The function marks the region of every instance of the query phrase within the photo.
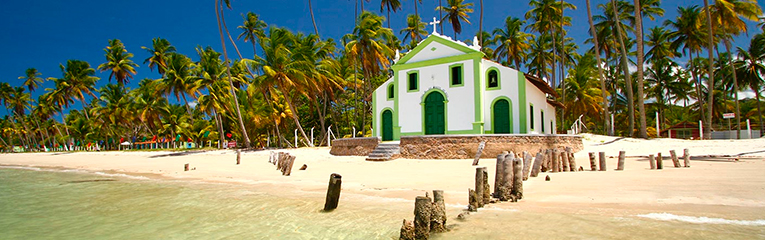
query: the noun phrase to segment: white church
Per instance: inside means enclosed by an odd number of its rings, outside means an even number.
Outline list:
[[[434,32],[403,57],[397,58],[391,67],[394,75],[373,92],[373,136],[380,137],[384,141],[399,140],[401,136],[424,135],[485,134],[556,134],[556,107],[563,107],[560,103],[547,98],[547,95],[557,96],[554,90],[541,79],[486,59],[477,44],[470,46],[464,43],[439,34]]]

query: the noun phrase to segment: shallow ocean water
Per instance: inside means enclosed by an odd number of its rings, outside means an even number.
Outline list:
[[[269,195],[258,190],[258,185],[213,183],[188,180],[149,179],[145,177],[73,170],[57,170],[17,167],[0,167],[0,239],[397,239],[402,218],[412,219],[413,200],[380,198],[349,194],[343,195],[339,208],[331,213],[322,213],[323,193],[292,193],[289,197]],[[597,214],[543,213],[493,207],[488,207],[470,215],[465,221],[455,219],[461,206],[447,205],[448,226],[453,229],[447,233],[433,235],[434,239],[726,239],[765,239],[765,220],[738,220],[683,216],[661,213],[617,217]]]

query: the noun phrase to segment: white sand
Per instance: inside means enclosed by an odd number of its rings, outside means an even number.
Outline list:
[[[656,212],[670,212],[683,215],[756,219],[765,215],[765,139],[697,141],[666,139],[643,140],[626,138],[611,142],[617,138],[595,135],[583,135],[585,149],[575,154],[578,165],[590,170],[587,152],[605,151],[609,157],[607,172],[581,172],[541,173],[539,177],[524,182],[524,199],[517,203],[503,203],[494,205],[500,208],[514,208],[532,211],[579,212],[610,214],[642,214]],[[328,148],[302,148],[281,150],[297,156],[291,176],[283,176],[268,161],[269,151],[242,152],[242,165],[235,165],[236,152],[221,150],[175,156],[156,157],[171,152],[97,152],[0,154],[0,165],[10,165],[103,171],[161,178],[196,179],[251,184],[272,195],[309,193],[315,196],[324,194],[330,174],[334,172],[343,175],[343,196],[361,196],[398,201],[413,201],[415,197],[433,189],[444,189],[447,204],[467,205],[467,188],[473,188],[475,169],[471,164],[472,160],[425,160],[401,159],[385,162],[364,162],[365,157],[330,156]],[[691,160],[692,168],[673,168],[671,160],[665,159],[664,170],[649,170],[647,159],[641,157],[661,151],[664,156],[669,156],[669,150],[675,149],[680,156],[684,148],[691,148],[691,155],[735,155],[747,153],[737,159],[719,157]],[[495,159],[485,155],[479,165],[488,167],[490,183],[493,187]],[[614,171],[619,150],[625,150],[628,156],[625,171]],[[184,172],[183,166],[187,162],[195,170]],[[298,170],[304,163],[309,167],[304,171]],[[546,174],[553,179],[549,182],[543,181]]]

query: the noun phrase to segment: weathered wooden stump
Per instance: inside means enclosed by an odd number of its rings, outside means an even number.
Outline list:
[[[663,170],[663,159],[660,151],[659,153],[657,153],[656,161],[657,169],[661,170],[662,168]]]
[[[684,167],[690,167],[690,158],[689,149],[685,148],[687,149],[684,149],[684,153],[683,157],[684,163]]]
[[[447,219],[445,211],[445,204],[443,194],[443,190],[433,190],[433,201],[434,199],[432,210],[431,221],[430,228],[432,232],[442,232],[446,231],[446,223]]]
[[[518,200],[522,199],[523,195],[523,187],[522,160],[519,158],[517,158],[513,160],[513,187],[511,193],[516,198],[514,199]]]
[[[679,161],[676,153],[675,150],[670,150],[671,159],[672,159],[674,167],[676,168],[680,168],[681,166],[680,162]]]
[[[502,152],[502,153],[497,155],[495,177],[494,192],[497,197],[499,193],[499,188],[503,182],[502,178],[504,175],[503,163],[505,155],[507,155],[506,151]]]
[[[543,152],[538,152],[534,160],[533,166],[530,176],[533,177],[537,177],[541,169],[542,162],[544,162],[544,155],[541,153]]]
[[[299,170],[306,170],[307,168],[307,164],[303,164],[300,168]]]
[[[276,155],[274,151],[270,151],[269,154],[269,158],[268,162],[274,164],[275,164],[275,161]]]
[[[473,166],[477,166],[479,162],[479,160],[482,154],[482,152],[486,144],[486,141],[481,141],[483,142],[480,142],[475,156],[474,160],[472,164]]]
[[[548,174],[545,178],[545,181],[550,181],[551,179],[549,175]]]
[[[415,230],[413,222],[404,219],[402,225],[400,232],[400,240],[415,240],[415,236],[414,231]]]
[[[486,172],[486,167],[478,167],[476,168],[475,179],[475,186],[477,198],[476,199],[478,205],[477,206],[479,207],[483,207],[484,203],[483,199],[484,193],[484,191],[488,191],[488,189],[485,189],[484,180],[485,182],[485,177],[484,172]]]
[[[417,196],[415,201],[414,216],[415,214],[414,223],[414,231],[415,239],[428,239],[430,235],[430,227],[432,211],[432,205],[430,197],[421,196]]]
[[[605,152],[599,152],[599,162],[600,166],[599,171],[606,171],[607,166],[606,163],[606,157]]]
[[[189,163],[185,163],[187,164],[184,164],[184,171],[189,171]]]
[[[336,173],[332,173],[330,176],[326,198],[325,202],[324,211],[329,211],[333,210],[337,208],[341,191],[342,176]]]
[[[283,175],[286,176],[290,176],[296,156],[292,156],[290,155],[286,163],[285,162],[285,167],[283,171]]]
[[[509,201],[512,197],[512,191],[514,176],[513,160],[515,159],[513,155],[507,155],[503,161],[504,174],[503,178],[503,182],[499,192],[500,192],[499,197],[500,201]]]
[[[624,165],[625,161],[626,153],[625,151],[619,151],[619,154],[617,167],[616,171],[617,170],[621,171],[624,170]]]
[[[596,160],[595,152],[588,152],[589,156],[591,171],[597,171],[597,167]]]
[[[656,159],[655,159],[653,154],[650,154],[648,158],[650,165],[650,169],[652,170],[656,169]]]
[[[236,160],[236,164],[239,165],[241,161],[241,152],[238,148],[236,151],[237,155]]]
[[[553,149],[552,152],[552,158],[551,160],[552,164],[551,168],[553,173],[557,173],[559,170],[560,159],[559,154],[559,150],[557,149]]]
[[[570,171],[572,172],[576,171],[577,167],[576,160],[574,156],[573,149],[570,147],[565,147],[565,150],[568,157]]]
[[[478,200],[476,191],[472,189],[469,189],[469,195],[468,193],[469,200],[468,211],[473,211],[471,212],[477,211],[478,207]]]
[[[562,172],[566,172],[570,171],[569,166],[570,162],[569,161],[569,157],[567,153],[564,150],[560,152],[561,164],[562,168]]]
[[[490,203],[491,199],[491,188],[489,184],[488,175],[488,171],[484,166],[483,175],[483,186],[484,184],[483,190],[484,188],[483,195],[483,204],[485,205]]]
[[[523,174],[522,172],[523,179],[524,181],[528,179],[532,162],[532,155],[525,151],[523,153]]]

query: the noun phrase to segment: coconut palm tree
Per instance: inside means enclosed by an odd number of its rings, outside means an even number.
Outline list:
[[[759,117],[759,122],[761,137],[765,132],[765,128],[763,124],[763,114],[760,105],[760,92],[765,84],[765,80],[763,80],[763,74],[765,74],[765,37],[762,33],[754,36],[751,41],[748,50],[737,46],[738,54],[738,58],[733,62],[736,67],[736,71],[740,77],[742,86],[748,86],[755,94],[755,98],[757,102],[757,114]]]
[[[413,0],[415,9],[415,16],[419,17],[418,10],[418,5],[422,3],[422,0]]]
[[[530,50],[528,54],[529,63],[527,65],[529,73],[545,79],[549,81],[550,77],[548,74],[550,73],[550,67],[553,57],[552,53],[548,50],[552,47],[551,39],[551,35],[543,34],[535,38],[532,34]]]
[[[569,93],[564,100],[567,109],[569,109],[568,114],[573,118],[580,115],[584,115],[590,118],[596,119],[600,116],[601,106],[600,108],[601,94],[598,84],[597,78],[595,78],[596,62],[592,53],[589,52],[584,55],[579,56],[574,67],[569,72],[568,76],[565,81],[567,81],[566,88]]]
[[[176,52],[176,48],[170,44],[168,40],[161,38],[152,38],[152,49],[144,46],[140,47],[150,53],[150,57],[144,60],[144,64],[149,63],[149,68],[153,71],[155,66],[161,75],[164,75],[167,67],[167,58],[171,53]]]
[[[423,37],[428,33],[425,31],[426,23],[422,22],[418,15],[407,15],[407,27],[401,30],[399,34],[404,34],[402,41],[410,40],[410,45],[422,41]]]
[[[627,58],[628,54],[624,43],[624,39],[626,35],[624,35],[622,28],[618,26],[615,26],[617,34],[617,39],[619,42],[621,53],[622,70],[624,74],[626,88],[627,98],[628,115],[630,126],[629,128],[630,136],[634,136],[634,107],[633,92],[631,74],[629,73],[628,60]],[[620,16],[620,12],[617,8],[617,3],[615,0],[611,0],[611,9],[608,9],[613,11],[614,16]]]
[[[436,8],[436,11],[441,11],[447,14],[441,18],[440,21],[445,21],[448,19],[449,23],[451,24],[454,31],[454,39],[457,39],[456,35],[462,32],[462,28],[461,21],[463,21],[470,24],[468,13],[472,13],[474,9],[470,8],[475,4],[471,3],[464,3],[464,0],[447,0],[448,7],[440,6]]]
[[[673,39],[671,46],[674,49],[682,49],[681,52],[689,57],[689,69],[692,69],[691,74],[694,80],[696,88],[696,95],[700,97],[701,91],[701,81],[698,72],[693,70],[697,68],[694,58],[698,58],[698,53],[701,52],[701,47],[703,43],[704,33],[700,28],[701,10],[698,6],[691,6],[689,7],[680,7],[677,9],[678,15],[675,20],[665,20],[664,25],[673,29],[671,38]],[[700,112],[699,116],[704,116],[704,109],[700,108]],[[705,99],[699,98],[698,100],[703,102]]]
[[[217,20],[222,49],[223,50],[224,62],[229,62],[228,58],[224,36],[223,31],[225,24],[225,20],[223,12],[224,7],[231,9],[230,0],[215,0],[216,20]],[[229,64],[226,64],[226,70],[230,87],[230,93],[233,98],[239,124],[240,129],[245,142],[245,147],[249,148],[251,147],[251,143],[245,127],[239,105],[239,101],[237,96],[234,91],[234,86],[232,78]],[[236,44],[228,33],[228,29],[225,28],[228,36],[240,57],[243,58],[239,52]],[[314,21],[315,30],[318,36],[318,30]],[[255,76],[250,71],[250,75]],[[310,1],[309,6],[310,8]],[[312,15],[312,8],[311,13]]]
[[[387,7],[387,20],[388,28],[390,28],[390,21],[391,23],[390,13],[391,11],[396,12],[396,11],[401,9],[401,2],[398,0],[381,0],[380,12],[383,12]]]
[[[89,95],[94,98],[98,98],[95,94],[95,83],[101,78],[95,77],[95,71],[87,62],[79,60],[67,60],[66,66],[60,65],[63,76],[62,78],[48,78],[55,83],[57,93],[54,96],[56,101],[67,108],[74,98],[82,102],[84,115],[89,120],[88,107],[85,101],[85,94]]]
[[[111,73],[109,77],[109,82],[113,77],[118,82],[118,86],[123,87],[125,83],[129,82],[132,77],[136,73],[135,69],[138,65],[133,62],[130,58],[132,58],[134,54],[127,52],[123,43],[118,39],[109,40],[109,45],[104,50],[107,61],[99,65],[98,68],[102,72],[109,70]]]
[[[257,56],[256,45],[256,40],[264,36],[264,31],[267,25],[264,21],[260,20],[258,15],[249,11],[246,16],[242,15],[244,21],[242,26],[238,26],[237,28],[242,30],[242,34],[238,35],[237,39],[241,39],[243,38],[245,42],[251,42],[253,49],[253,56]]]
[[[708,83],[707,81],[709,91],[708,92],[707,111],[706,126],[704,129],[704,135],[707,139],[711,139],[712,125],[712,121],[715,86],[714,67],[714,45],[715,43],[713,39],[715,35],[713,30],[712,25],[711,11],[709,11],[709,5],[708,0],[704,0],[704,9],[706,9],[707,39],[707,49],[709,57],[708,60]]]
[[[571,26],[570,17],[564,17],[562,11],[567,8],[570,9],[575,9],[575,6],[567,2],[552,0],[533,0],[528,3],[531,9],[525,13],[526,20],[530,21],[526,28],[526,29],[535,31],[541,35],[549,35],[550,37],[553,57],[551,67],[551,74],[549,80],[553,86],[557,85],[555,80],[556,72],[555,68],[556,64],[557,52],[555,48],[558,44],[556,40],[557,33],[562,32],[562,26]],[[541,75],[547,75],[546,73]]]
[[[18,77],[18,79],[24,79],[24,83],[22,85],[27,87],[29,91],[30,92],[34,92],[35,89],[39,87],[42,82],[43,84],[44,79],[37,76],[43,75],[36,70],[38,69],[33,68],[29,68],[25,71],[25,75],[23,76]]]
[[[637,54],[636,61],[637,69],[636,73],[637,81],[637,93],[638,109],[640,128],[640,137],[647,138],[645,106],[643,88],[644,90],[644,78],[643,74],[644,52],[642,14],[642,7],[639,0],[634,0],[635,22],[635,30],[637,42]]]
[[[171,93],[180,101],[182,97],[188,114],[192,116],[192,113],[186,95],[191,93],[195,90],[194,85],[198,78],[193,74],[192,69],[193,63],[189,57],[179,53],[171,53],[167,58],[167,67],[165,76],[161,81],[161,91],[167,94]]]
[[[529,40],[532,39],[532,35],[522,31],[521,27],[525,24],[526,21],[511,16],[506,18],[504,28],[498,28],[493,31],[494,37],[493,41],[498,43],[493,56],[495,60],[500,61],[503,57],[506,61],[506,65],[514,65],[516,69],[520,69],[522,62],[525,62],[527,55],[525,50],[530,48]]]
[[[607,97],[606,95],[607,91],[605,85],[605,79],[603,74],[601,58],[599,48],[600,50],[599,43],[597,37],[598,36],[597,31],[595,28],[591,11],[591,7],[590,0],[586,0],[588,19],[590,34],[591,34],[594,46],[593,52],[595,56],[596,60],[596,67],[598,70],[598,78],[600,83],[601,97],[602,102],[601,109],[603,109],[604,128],[608,135],[613,135],[613,132],[611,132],[608,106]]]

